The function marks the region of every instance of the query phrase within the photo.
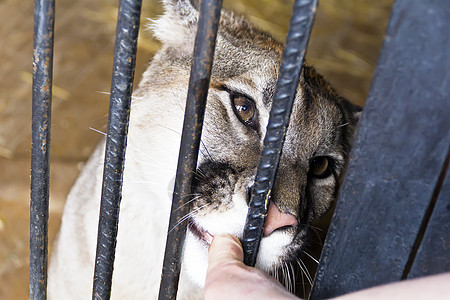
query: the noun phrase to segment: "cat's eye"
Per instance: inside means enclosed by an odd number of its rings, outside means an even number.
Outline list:
[[[235,113],[241,122],[245,124],[246,125],[252,125],[252,121],[254,120],[256,109],[255,105],[253,101],[244,96],[238,95],[232,95],[232,104],[234,108]]]
[[[331,166],[330,159],[324,156],[318,156],[313,159],[310,166],[310,174],[315,177],[321,179],[328,177],[331,173]]]

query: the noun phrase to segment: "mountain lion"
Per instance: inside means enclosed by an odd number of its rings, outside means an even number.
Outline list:
[[[201,299],[207,264],[208,245],[216,233],[230,233],[241,238],[248,208],[249,194],[255,175],[270,110],[282,54],[283,46],[268,34],[257,29],[241,17],[224,10],[221,17],[206,111],[196,178],[192,188],[192,198],[190,212],[184,219],[188,224],[183,256],[183,268],[180,282],[179,299]],[[165,14],[153,24],[155,35],[163,44],[162,48],[154,57],[133,96],[123,182],[123,190],[112,289],[112,299],[152,299],[157,298],[171,202],[171,195],[177,162],[198,14],[196,1],[182,0],[164,0]],[[293,264],[299,263],[302,269],[301,255],[309,254],[306,249],[311,222],[324,214],[335,200],[357,123],[360,109],[339,96],[313,68],[304,66],[284,146],[256,266],[270,274],[276,274],[279,269],[289,273]],[[62,220],[61,229],[52,254],[49,271],[49,298],[54,299],[88,299],[92,294],[92,283],[94,268],[104,153],[104,141],[92,155],[68,196]]]

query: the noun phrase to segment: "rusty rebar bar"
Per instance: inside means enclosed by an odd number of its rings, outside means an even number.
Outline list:
[[[30,260],[29,299],[46,299],[48,252],[48,227],[49,205],[49,161],[52,91],[54,19],[55,4],[54,0],[36,0],[34,4],[33,72],[32,105],[32,139],[31,162],[31,187],[30,210]]]
[[[217,32],[222,4],[222,0],[202,0],[198,24],[198,31],[196,37],[187,98],[181,143],[170,218],[166,246],[161,283],[159,294],[159,299],[176,299],[181,263],[181,256],[187,224],[181,220],[188,212],[189,206],[185,205],[190,198],[191,192],[191,185],[196,168],[203,121],[214,53]]]
[[[270,196],[279,162],[292,108],[296,93],[310,35],[318,0],[296,0],[294,6],[282,61],[268,124],[254,185],[251,192],[251,197],[242,242],[244,250],[244,264],[251,266],[255,265],[258,251],[270,200]]]
[[[136,56],[138,33],[139,29],[142,0],[120,0],[117,25],[112,79],[107,137],[105,155],[98,233],[93,289],[93,299],[110,299],[111,285],[118,227],[120,203],[122,196],[122,184],[125,154],[131,102]]]

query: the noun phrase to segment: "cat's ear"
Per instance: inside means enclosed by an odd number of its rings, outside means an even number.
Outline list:
[[[357,126],[358,123],[363,109],[361,106],[354,104],[347,100],[343,98],[342,98],[340,102],[342,103],[340,103],[344,110],[346,114],[346,117],[347,121],[351,123],[352,125]]]
[[[361,106],[354,104],[343,98],[339,96],[338,101],[344,114],[345,122],[343,127],[346,137],[346,141],[344,142],[345,150],[348,154],[352,147],[355,137],[358,125],[363,108]]]
[[[199,0],[164,0],[163,4],[165,12],[159,19],[153,21],[150,27],[153,29],[155,37],[159,39],[164,45],[176,48],[184,52],[192,52],[194,44],[198,21],[198,16]]]

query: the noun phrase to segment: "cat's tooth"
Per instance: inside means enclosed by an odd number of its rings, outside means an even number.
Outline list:
[[[203,235],[204,240],[209,244],[211,244],[211,243],[213,239],[213,237],[209,232],[205,231]]]

